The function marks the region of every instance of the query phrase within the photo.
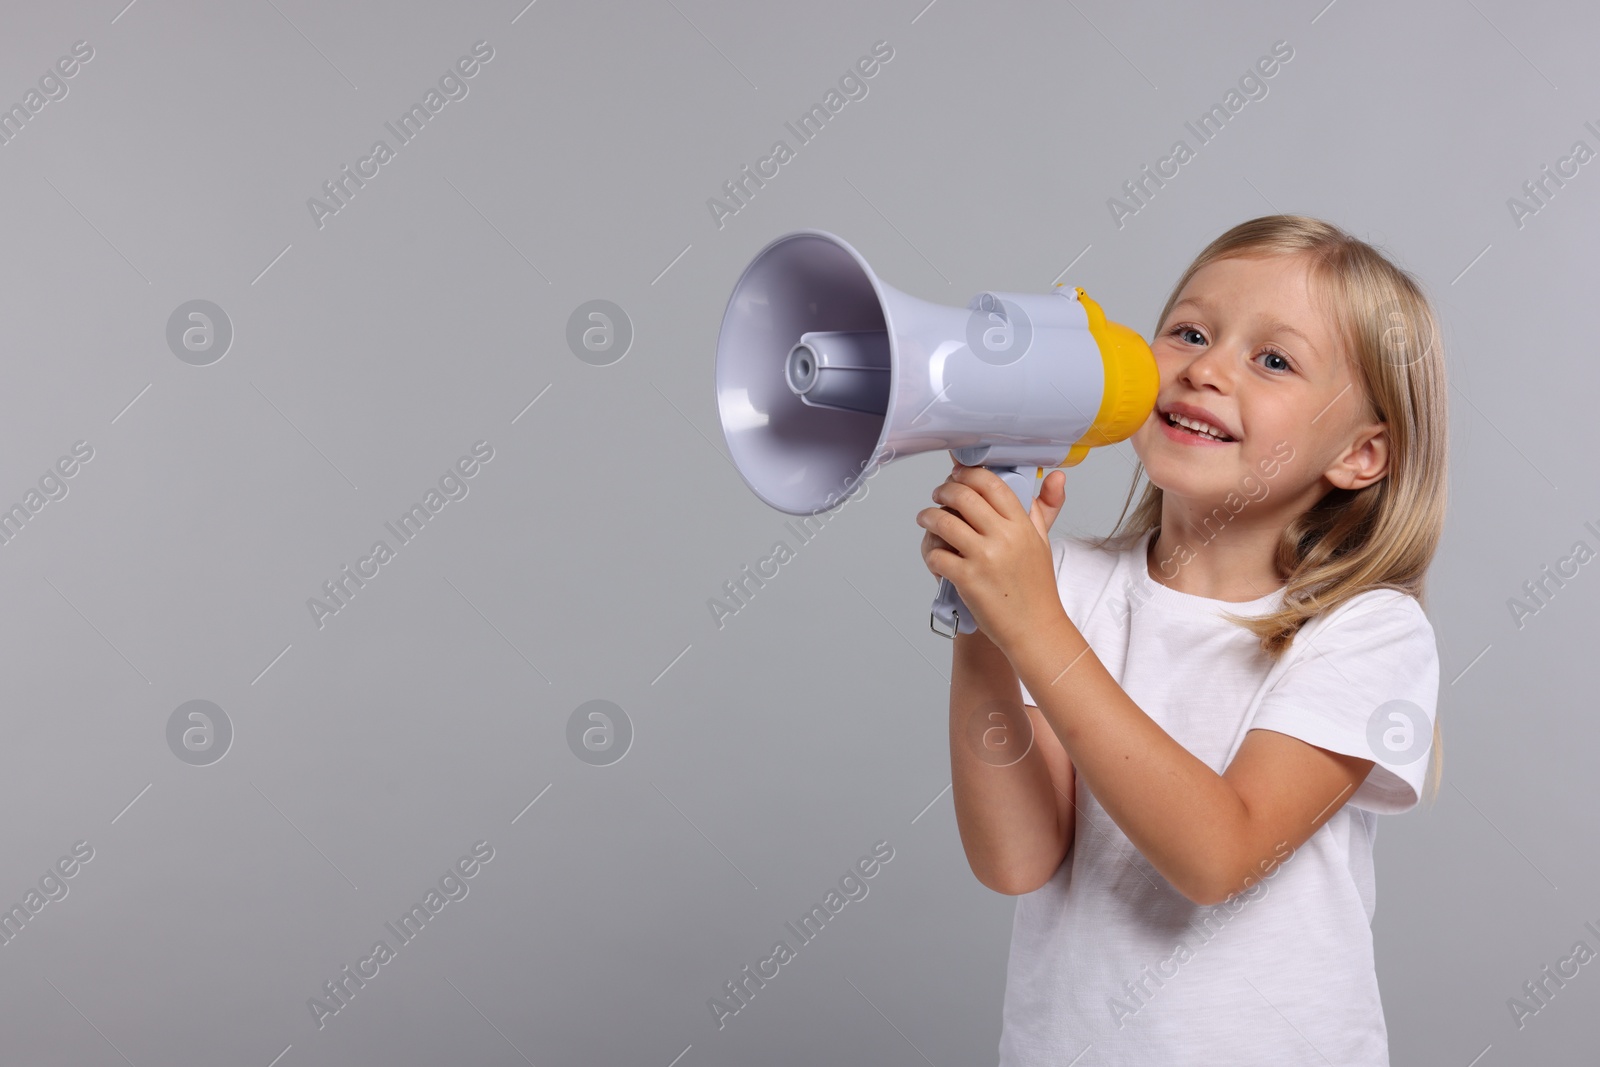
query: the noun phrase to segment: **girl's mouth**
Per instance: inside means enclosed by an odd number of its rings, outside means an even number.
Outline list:
[[[1162,432],[1171,439],[1180,443],[1195,445],[1221,445],[1237,443],[1233,438],[1219,437],[1210,433],[1193,429],[1176,421],[1180,416],[1156,413]]]

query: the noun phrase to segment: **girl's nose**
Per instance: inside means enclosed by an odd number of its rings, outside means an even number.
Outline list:
[[[1190,386],[1198,388],[1204,385],[1211,385],[1221,389],[1226,387],[1229,378],[1228,361],[1217,345],[1213,344],[1198,353],[1179,369],[1179,378]]]

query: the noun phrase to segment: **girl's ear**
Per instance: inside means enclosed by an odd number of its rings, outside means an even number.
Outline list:
[[[1379,480],[1387,474],[1389,454],[1389,437],[1385,422],[1372,422],[1358,428],[1350,446],[1326,473],[1328,480],[1341,489],[1358,490]]]

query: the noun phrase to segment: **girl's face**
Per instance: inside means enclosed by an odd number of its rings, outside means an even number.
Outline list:
[[[1130,439],[1152,482],[1170,494],[1204,503],[1224,500],[1230,492],[1241,498],[1257,499],[1264,483],[1284,503],[1309,508],[1331,487],[1359,488],[1383,475],[1387,445],[1381,424],[1370,421],[1364,394],[1334,329],[1315,299],[1305,259],[1275,255],[1230,258],[1212,262],[1191,276],[1151,346],[1160,373],[1156,410]],[[1223,440],[1172,423],[1174,413],[1221,433]]]

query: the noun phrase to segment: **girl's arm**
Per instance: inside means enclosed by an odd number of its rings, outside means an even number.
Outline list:
[[[1014,895],[1035,890],[1055,873],[1071,846],[1075,822],[1072,767],[1058,738],[1037,710],[1023,712],[1016,675],[1006,656],[981,630],[954,638],[950,707],[950,738],[952,783],[958,828],[970,867],[981,883],[998,892]],[[1015,752],[1026,752],[1013,762]]]
[[[1133,701],[1110,674],[1063,610],[1007,639],[1006,654],[1094,797],[1152,865],[1189,899],[1200,905],[1217,904],[1266,875],[1326,821],[1365,779],[1374,761],[1331,752],[1269,730],[1250,730],[1232,762],[1220,775],[1172,738]]]

